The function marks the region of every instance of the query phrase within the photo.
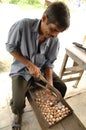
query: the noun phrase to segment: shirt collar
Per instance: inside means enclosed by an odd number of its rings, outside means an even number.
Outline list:
[[[41,20],[37,19],[36,20],[36,21],[32,28],[33,33],[34,32],[37,32],[38,34],[39,23],[40,25]]]
[[[36,21],[32,28],[32,32],[36,32],[38,37],[39,33],[38,35],[39,26],[41,21],[40,19],[36,19]],[[50,38],[48,38],[48,39],[44,41],[43,45],[49,45]]]

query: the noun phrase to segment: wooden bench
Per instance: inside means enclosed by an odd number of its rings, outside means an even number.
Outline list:
[[[62,120],[53,126],[49,128],[45,125],[44,126],[43,118],[42,120],[41,115],[36,108],[36,107],[33,100],[31,99],[29,93],[27,94],[27,98],[29,102],[33,109],[33,114],[34,112],[33,117],[34,118],[32,119],[37,118],[38,122],[37,124],[37,121],[33,121],[31,125],[31,127],[33,123],[34,128],[33,126],[33,130],[36,130],[35,127],[36,125],[37,130],[82,130],[86,130],[86,129],[79,119],[75,114],[74,112],[67,117]],[[38,125],[38,129],[37,127]]]
[[[83,50],[73,45],[71,46],[70,47],[65,49],[66,51],[62,65],[59,75],[60,78],[65,82],[76,81],[74,87],[77,87],[78,84],[84,71],[86,68],[86,52]],[[67,64],[70,57],[71,58],[73,62],[72,66],[70,68]]]

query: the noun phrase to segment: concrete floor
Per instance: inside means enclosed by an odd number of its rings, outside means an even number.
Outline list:
[[[86,81],[85,83],[86,79],[86,72],[83,73],[85,74],[83,74],[81,79],[77,87],[78,88],[74,88],[70,85],[72,85],[72,83],[69,84],[69,86],[68,85],[66,86],[69,87],[67,92],[66,95],[66,97],[65,98],[68,103],[72,108],[77,116],[84,125],[86,128]]]
[[[74,88],[72,87],[72,83],[70,83],[67,85],[68,87],[67,93],[66,94],[65,99],[72,108],[84,126],[86,127],[86,86],[85,79],[86,75],[85,72],[78,86],[78,88]],[[0,130],[11,130],[11,126],[13,118],[13,115],[10,109],[9,103],[11,96],[11,80],[8,75],[8,73],[1,73],[0,76],[0,85],[1,89],[0,94]],[[40,127],[36,118],[32,118],[34,117],[33,115],[33,111],[29,103],[27,102],[26,102],[27,104],[25,110],[25,112],[23,116],[23,124],[24,130],[28,130],[28,125],[30,130],[31,130],[31,125],[30,125],[33,121],[37,122],[37,129],[36,127],[32,130],[36,130],[40,128]],[[28,112],[29,114],[30,120],[28,120]]]

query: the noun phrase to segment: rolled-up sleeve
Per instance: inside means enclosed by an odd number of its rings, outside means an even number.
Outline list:
[[[8,40],[6,44],[6,48],[8,52],[11,52],[19,50],[18,49],[18,47],[20,43],[21,38],[20,40],[21,30],[21,23],[19,21],[13,25],[10,30],[8,36]]]
[[[47,60],[45,66],[48,67],[53,68],[54,66],[53,62],[54,64],[54,62],[57,58],[58,52],[59,52],[60,44],[58,39],[55,39],[51,41],[48,51],[46,56]]]

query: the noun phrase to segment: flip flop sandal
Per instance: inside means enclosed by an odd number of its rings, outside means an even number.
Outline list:
[[[12,126],[12,130],[21,130],[21,124],[14,123],[16,122],[14,121],[13,120]]]

